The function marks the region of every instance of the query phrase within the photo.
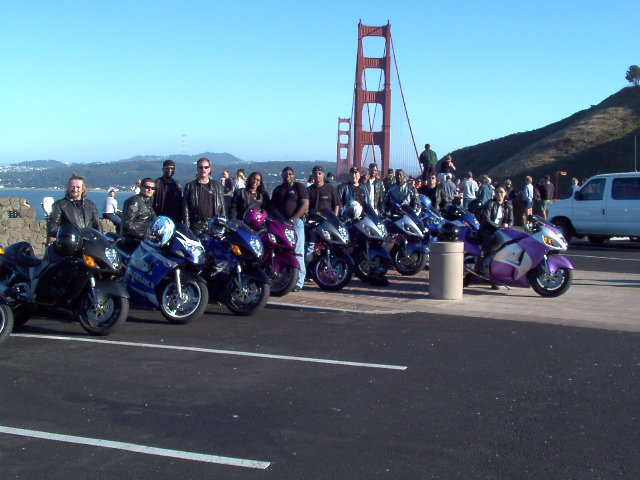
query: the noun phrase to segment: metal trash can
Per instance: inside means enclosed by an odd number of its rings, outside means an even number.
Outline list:
[[[452,242],[446,241],[439,241],[431,243],[430,248],[429,287],[429,298],[441,300],[460,300],[463,296],[464,250],[464,243],[457,241]]]

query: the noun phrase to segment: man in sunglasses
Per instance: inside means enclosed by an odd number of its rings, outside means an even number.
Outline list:
[[[130,197],[124,202],[123,211],[123,216],[120,234],[124,237],[124,243],[123,247],[127,250],[133,250],[145,236],[148,226],[156,216],[153,208],[152,199],[156,187],[153,179],[146,177],[141,182],[140,193]]]
[[[153,207],[157,216],[166,216],[172,219],[177,224],[182,222],[182,187],[179,181],[173,178],[176,166],[174,160],[165,160],[162,167],[163,171],[163,175],[155,180],[156,189],[153,198]]]
[[[214,216],[219,216],[226,217],[225,205],[222,191],[221,184],[210,177],[211,169],[211,164],[209,159],[202,157],[197,162],[197,168],[196,179],[186,184],[183,191],[182,208],[182,221],[197,235],[206,231],[208,226],[207,224],[209,219]]]

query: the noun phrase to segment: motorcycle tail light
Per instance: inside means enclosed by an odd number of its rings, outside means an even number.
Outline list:
[[[96,266],[96,263],[92,256],[86,255],[84,255],[84,261],[86,265],[93,268]]]

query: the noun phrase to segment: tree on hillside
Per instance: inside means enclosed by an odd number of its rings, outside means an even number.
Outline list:
[[[640,82],[640,67],[637,65],[631,65],[628,69],[625,77],[627,81],[634,84],[634,86],[638,86]]]

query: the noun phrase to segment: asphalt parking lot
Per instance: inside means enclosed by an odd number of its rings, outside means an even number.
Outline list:
[[[4,478],[259,478],[263,479],[410,478],[638,478],[638,371],[640,363],[638,334],[436,315],[369,315],[299,312],[270,307],[256,317],[237,318],[214,306],[198,321],[186,326],[169,325],[153,313],[135,311],[121,332],[95,342],[75,325],[48,320],[32,320],[0,351],[3,400],[0,410],[0,459]]]

